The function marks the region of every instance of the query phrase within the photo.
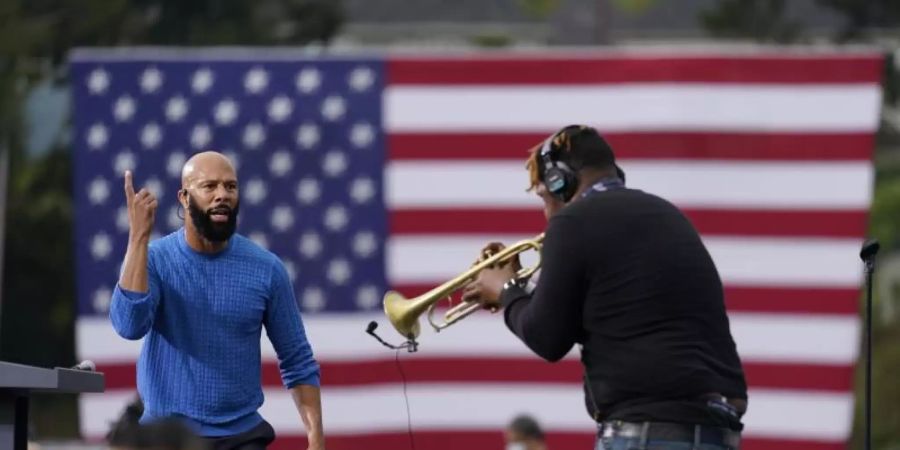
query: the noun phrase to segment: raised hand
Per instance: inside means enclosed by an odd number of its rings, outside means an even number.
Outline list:
[[[154,195],[145,188],[142,188],[139,192],[135,193],[132,181],[132,175],[131,171],[126,171],[124,177],[124,186],[128,211],[130,238],[149,238],[153,228],[157,206],[157,200]]]

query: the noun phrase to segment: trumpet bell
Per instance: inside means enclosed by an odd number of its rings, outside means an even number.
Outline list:
[[[385,294],[383,303],[385,313],[393,326],[403,337],[409,340],[414,340],[420,334],[420,328],[418,320],[421,315],[427,313],[429,323],[438,332],[444,329],[481,309],[479,302],[463,302],[448,310],[442,322],[437,322],[433,320],[434,309],[438,302],[444,299],[450,299],[453,293],[462,289],[469,283],[476,278],[480,271],[497,264],[508,262],[512,258],[519,254],[528,250],[540,251],[544,236],[543,232],[534,239],[521,241],[482,260],[478,261],[475,265],[454,278],[413,299],[406,299],[399,292],[389,291]],[[516,276],[520,281],[529,278],[540,266],[540,259],[537,264],[531,268],[521,269]]]
[[[420,331],[420,327],[418,322],[419,314],[411,310],[416,306],[414,302],[409,301],[396,291],[388,291],[384,297],[384,310],[386,315],[393,326],[400,334],[406,338],[411,339],[419,336]]]

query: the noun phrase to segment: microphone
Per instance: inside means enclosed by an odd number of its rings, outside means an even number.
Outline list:
[[[866,268],[869,272],[874,268],[874,258],[877,253],[880,249],[880,245],[877,239],[869,239],[864,243],[860,252],[860,257],[866,264]]]
[[[378,323],[375,321],[371,321],[367,326],[366,333],[370,335],[383,345],[391,349],[407,349],[411,353],[416,352],[418,344],[412,336],[408,341],[398,346],[396,346],[386,342],[375,333],[375,329],[378,327]]]
[[[90,360],[85,360],[70,368],[71,370],[92,371],[90,372],[96,371],[96,366],[94,362]]]

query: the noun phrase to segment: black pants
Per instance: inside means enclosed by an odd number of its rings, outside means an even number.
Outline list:
[[[236,435],[211,438],[206,438],[207,445],[210,450],[265,450],[269,444],[275,440],[274,428],[265,420],[260,424],[248,431]]]

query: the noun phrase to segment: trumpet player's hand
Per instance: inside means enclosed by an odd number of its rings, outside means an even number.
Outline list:
[[[476,279],[464,287],[462,298],[465,301],[480,302],[484,308],[495,310],[501,307],[499,299],[504,284],[516,275],[516,271],[512,264],[507,264],[501,267],[489,268],[480,271]]]

